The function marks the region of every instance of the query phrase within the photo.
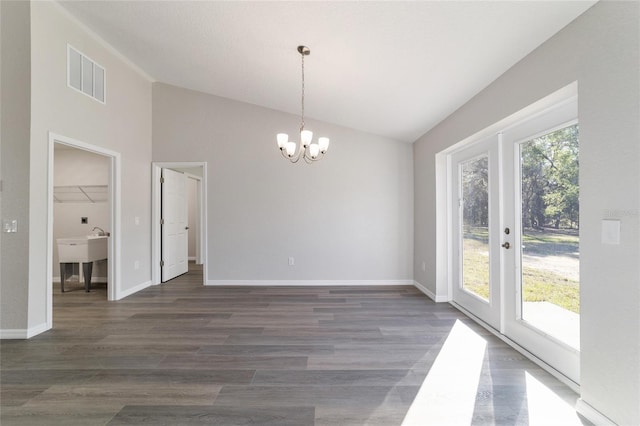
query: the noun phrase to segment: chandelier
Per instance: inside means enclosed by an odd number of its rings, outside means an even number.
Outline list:
[[[277,144],[283,156],[293,163],[297,162],[302,158],[308,163],[314,162],[322,158],[328,149],[329,143],[329,138],[325,137],[319,137],[316,143],[312,143],[313,133],[309,130],[305,130],[304,115],[305,86],[304,69],[304,57],[310,54],[310,49],[306,46],[298,46],[297,51],[301,54],[302,62],[302,85],[301,108],[300,142],[300,146],[295,142],[289,140],[288,134],[282,133],[277,134]]]

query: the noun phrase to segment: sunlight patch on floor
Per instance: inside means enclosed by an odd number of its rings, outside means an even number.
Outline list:
[[[420,426],[431,424],[436,425],[460,425],[471,424],[475,405],[477,390],[481,372],[487,343],[485,339],[480,336],[457,319],[443,346],[406,415],[402,424],[406,426],[413,425]]]
[[[527,372],[525,372],[526,389],[529,423],[530,426],[552,426],[556,425],[560,426],[583,425],[573,406],[565,401],[549,388]]]

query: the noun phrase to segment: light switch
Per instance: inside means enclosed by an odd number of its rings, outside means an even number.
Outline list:
[[[134,219],[134,223],[135,225],[139,225],[140,223],[140,218],[137,216],[135,216]]]
[[[602,219],[602,243],[605,244],[616,245],[620,244],[620,220],[616,219]]]
[[[5,233],[14,233],[18,232],[18,223],[17,219],[3,219],[2,222],[2,231]]]

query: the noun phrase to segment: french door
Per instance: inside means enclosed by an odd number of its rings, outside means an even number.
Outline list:
[[[500,226],[499,185],[499,152],[498,136],[496,135],[457,153],[452,156],[452,187],[454,192],[452,196],[454,217],[453,236],[453,265],[453,300],[496,329],[501,329],[501,261],[495,260],[501,256],[499,241],[500,235],[496,230]]]
[[[579,332],[579,214],[577,102],[573,98],[530,119],[450,155],[452,270],[452,301],[530,352],[573,381],[579,383],[580,345]]]

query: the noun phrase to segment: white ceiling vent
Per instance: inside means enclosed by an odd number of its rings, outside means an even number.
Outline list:
[[[68,60],[67,65],[67,82],[68,86],[104,104],[105,102],[106,72],[104,68],[85,55],[69,45],[67,45]]]

